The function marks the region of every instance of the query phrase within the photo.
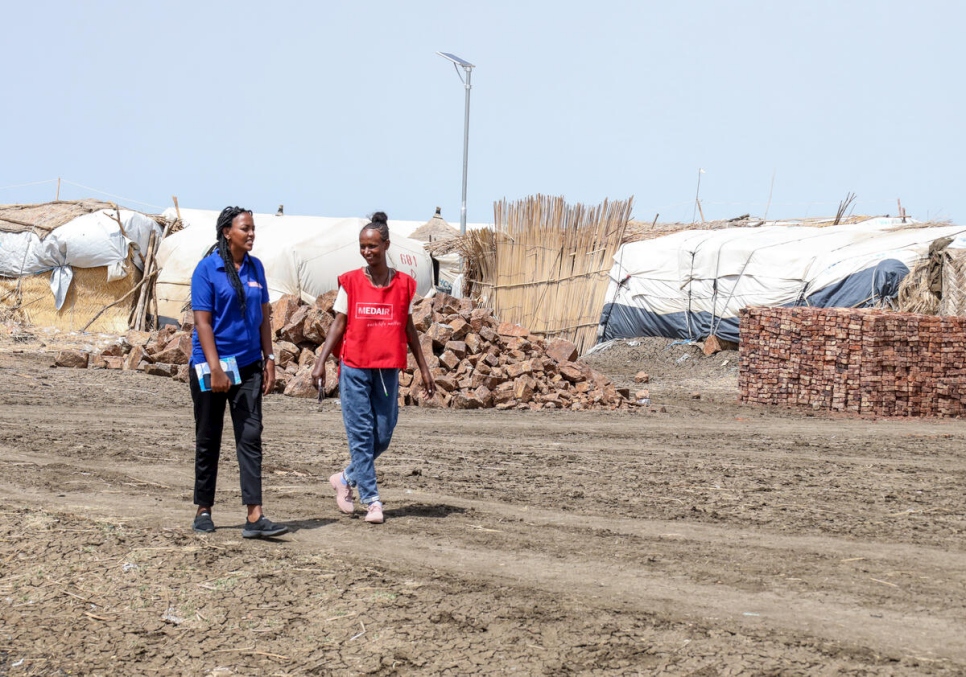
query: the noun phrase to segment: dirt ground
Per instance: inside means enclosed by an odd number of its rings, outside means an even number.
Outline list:
[[[237,464],[226,444],[213,535],[192,533],[193,433],[187,385],[138,373],[51,368],[57,342],[107,342],[111,337],[58,337],[7,330],[0,332],[0,675],[503,675],[966,675],[966,422],[955,420],[878,420],[835,417],[820,412],[740,406],[736,401],[737,353],[703,357],[696,347],[656,340],[618,344],[584,359],[622,385],[650,389],[651,406],[629,412],[403,410],[392,447],[378,464],[388,520],[377,527],[337,512],[326,478],[347,460],[338,402],[266,397],[265,490],[267,514],[293,531],[274,541],[243,541]],[[652,376],[646,387],[632,383],[639,369]]]

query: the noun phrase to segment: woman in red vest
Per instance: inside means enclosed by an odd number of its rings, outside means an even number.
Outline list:
[[[353,513],[353,486],[358,489],[361,502],[367,506],[366,522],[382,523],[384,519],[382,502],[378,492],[374,462],[389,446],[398,415],[398,373],[407,363],[407,346],[413,353],[421,374],[423,387],[428,397],[435,395],[435,384],[421,349],[411,313],[417,283],[413,278],[388,266],[386,255],[390,242],[387,214],[377,211],[359,234],[360,252],[367,266],[339,276],[339,291],[334,307],[336,314],[312,373],[313,381],[320,390],[325,387],[325,360],[335,351],[340,359],[339,387],[342,412],[350,449],[350,464],[342,471],[328,478],[335,492],[338,509],[347,514]]]

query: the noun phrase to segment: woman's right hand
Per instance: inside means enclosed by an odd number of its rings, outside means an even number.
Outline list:
[[[313,384],[315,385],[320,392],[325,388],[325,366],[324,361],[319,360],[316,363],[311,375]]]
[[[324,396],[326,376],[326,361],[331,355],[338,365],[342,339],[346,325],[346,315],[342,313],[336,313],[335,318],[330,326],[321,350],[317,354],[317,358],[311,375],[313,383]]]
[[[211,392],[228,392],[231,386],[231,383],[229,378],[223,369],[219,366],[216,368],[211,370]]]

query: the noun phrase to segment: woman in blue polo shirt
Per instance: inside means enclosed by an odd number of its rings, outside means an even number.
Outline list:
[[[191,283],[191,300],[195,324],[190,374],[190,387],[194,406],[196,444],[194,503],[198,506],[192,529],[206,533],[215,531],[210,511],[214,502],[225,408],[227,403],[232,418],[240,476],[242,502],[247,506],[248,514],[242,537],[261,538],[277,536],[288,532],[287,527],[273,523],[262,514],[261,469],[262,395],[274,389],[275,373],[268,289],[263,264],[249,254],[254,243],[255,227],[252,212],[238,207],[226,207],[217,219],[217,242],[195,268]],[[231,357],[237,362],[239,382],[223,369],[221,362]],[[207,362],[210,372],[200,383],[197,366]]]

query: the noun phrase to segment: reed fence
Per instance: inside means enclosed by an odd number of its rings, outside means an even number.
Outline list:
[[[632,198],[625,201],[606,201],[595,207],[566,204],[563,198],[538,195],[511,203],[504,200],[495,204],[494,229],[471,231],[461,244],[465,260],[465,272],[469,282],[468,295],[492,310],[499,319],[526,326],[532,333],[549,338],[560,337],[574,342],[581,353],[594,343],[615,253],[623,240],[632,207]]]

